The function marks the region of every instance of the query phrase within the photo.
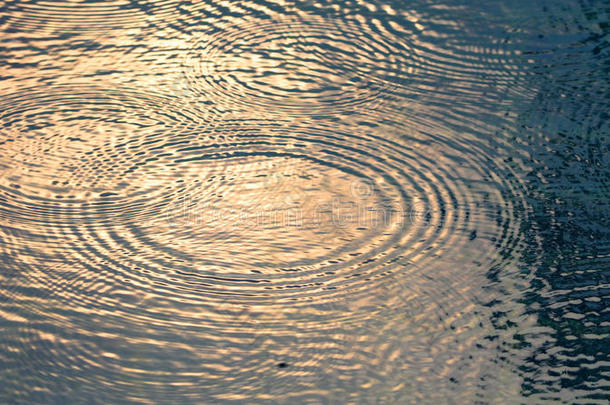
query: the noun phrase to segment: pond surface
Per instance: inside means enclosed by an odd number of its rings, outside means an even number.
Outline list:
[[[605,403],[610,396],[610,153],[608,147],[610,99],[610,5],[605,1],[426,1],[312,1],[52,0],[0,1],[0,260],[0,402],[13,404],[276,403],[282,404]]]

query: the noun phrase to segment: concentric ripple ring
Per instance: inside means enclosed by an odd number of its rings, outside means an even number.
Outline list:
[[[240,108],[246,110],[260,108],[268,112],[292,114],[307,114],[349,110],[361,105],[374,105],[382,101],[384,94],[389,95],[409,77],[401,61],[411,53],[408,43],[398,38],[391,39],[377,34],[367,25],[315,16],[303,18],[269,20],[250,18],[202,34],[193,45],[184,63],[184,69],[193,89],[209,96],[210,100],[226,109]]]

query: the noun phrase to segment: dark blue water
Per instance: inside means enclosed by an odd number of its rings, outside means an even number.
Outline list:
[[[610,109],[610,3],[603,1],[508,2],[252,1],[0,1],[0,402],[9,404],[276,403],[335,404],[606,403],[610,397],[610,221],[610,165],[608,116]]]

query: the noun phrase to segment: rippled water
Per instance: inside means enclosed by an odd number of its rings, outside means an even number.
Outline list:
[[[271,1],[0,1],[1,56],[0,145],[0,403],[605,403],[610,396],[608,286],[610,247],[610,156],[608,148],[610,6],[604,1],[487,2]]]

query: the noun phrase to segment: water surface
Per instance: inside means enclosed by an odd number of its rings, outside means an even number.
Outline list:
[[[608,135],[608,3],[601,1],[499,2],[260,1],[29,1],[0,1],[1,56],[0,143],[0,398],[7,403],[604,403],[609,396],[608,277],[610,251]]]

